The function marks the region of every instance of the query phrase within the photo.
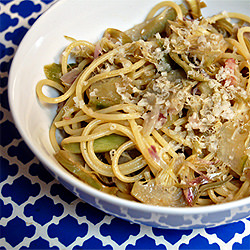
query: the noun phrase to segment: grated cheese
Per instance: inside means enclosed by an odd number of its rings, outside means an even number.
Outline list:
[[[236,71],[239,70],[236,62],[232,65],[221,65],[217,70],[213,67],[213,61],[217,61],[226,48],[226,43],[221,34],[211,33],[212,27],[205,18],[201,20],[170,22],[170,26],[172,33],[171,37],[162,38],[158,32],[155,37],[159,44],[154,41],[145,41],[141,40],[132,43],[142,54],[147,60],[155,66],[156,72],[154,79],[147,85],[146,90],[140,89],[139,85],[135,87],[134,82],[139,80],[133,80],[126,75],[121,76],[123,80],[116,83],[116,91],[121,97],[123,103],[136,104],[142,108],[141,118],[146,122],[154,119],[152,123],[155,129],[160,129],[166,121],[166,118],[175,115],[181,116],[184,108],[190,113],[186,124],[179,126],[174,126],[173,129],[188,142],[195,143],[202,149],[206,148],[211,152],[216,152],[218,145],[218,138],[217,134],[220,130],[222,121],[236,121],[242,117],[241,114],[249,110],[250,106],[248,103],[239,110],[232,105],[237,98],[248,100],[248,95],[240,83],[241,79],[237,76]],[[166,58],[170,51],[185,56],[190,70],[186,70],[186,75],[182,76],[180,72],[171,70],[171,67]],[[118,52],[117,58],[125,57],[126,53],[126,46],[121,49],[117,48]],[[215,76],[216,77],[212,77],[203,69],[208,66],[212,70],[216,70]],[[181,145],[174,141],[170,141],[171,146],[176,150],[181,149]],[[194,80],[202,76],[205,84]],[[144,76],[150,76],[150,70]],[[161,114],[164,119],[160,119],[159,114]],[[202,134],[206,133],[206,137],[198,134]],[[111,63],[115,58],[110,58]],[[94,90],[90,95],[95,95]],[[109,70],[109,66],[104,66]]]

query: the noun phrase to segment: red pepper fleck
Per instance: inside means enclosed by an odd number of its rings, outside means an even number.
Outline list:
[[[159,113],[158,121],[160,122],[162,126],[163,126],[166,121],[166,117],[161,113]]]
[[[158,117],[159,121],[161,119],[166,119],[166,118],[161,112],[159,115],[159,119]]]

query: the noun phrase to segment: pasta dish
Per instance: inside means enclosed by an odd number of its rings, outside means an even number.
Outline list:
[[[46,78],[38,82],[35,90],[40,101],[58,105],[58,110],[50,129],[50,139],[55,152],[55,158],[64,167],[79,179],[95,188],[118,197],[152,205],[181,207],[210,205],[232,201],[250,196],[250,81],[249,77],[250,61],[250,17],[242,14],[224,11],[211,17],[203,17],[201,11],[207,4],[198,0],[187,0],[179,5],[171,1],[164,1],[152,8],[143,22],[125,31],[113,28],[106,28],[101,39],[95,43],[64,36],[70,42],[63,52],[59,62],[43,66]],[[54,89],[59,93],[56,97],[48,96],[44,93],[44,86]]]

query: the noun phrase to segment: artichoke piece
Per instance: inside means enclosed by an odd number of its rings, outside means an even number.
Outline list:
[[[179,80],[186,79],[186,75],[185,71],[181,68],[177,69],[174,69],[168,72],[167,77],[167,79],[171,82],[176,82],[174,81]]]
[[[52,63],[53,64],[45,65],[44,68],[44,72],[47,78],[50,80],[60,83],[61,81],[60,79],[62,75],[61,66],[60,64]]]
[[[113,41],[114,43],[118,42],[123,45],[127,43],[131,43],[132,41],[130,37],[128,35],[121,31],[117,29],[112,28],[108,28],[108,30],[107,28],[104,34],[104,37],[108,38],[108,39]]]
[[[226,31],[227,32],[231,35],[233,34],[233,26],[230,22],[225,19],[220,19],[219,21],[218,19],[214,25],[217,29],[221,30],[221,29]]]
[[[173,52],[170,52],[169,54],[172,59],[185,71],[189,78],[194,79],[192,80],[203,81],[207,81],[207,77],[201,73],[200,74],[197,70],[196,72],[197,73],[192,75],[188,73],[193,71],[193,68],[180,58],[178,54]]]
[[[116,83],[118,83],[122,81],[121,77],[112,77],[114,78],[110,78],[93,83],[89,89],[89,104],[90,106],[94,106],[96,109],[100,109],[109,107],[113,105],[120,104],[121,100],[121,96],[117,93],[116,88]]]
[[[81,152],[80,147],[80,143],[76,142],[74,143],[70,143],[64,144],[62,145],[63,149],[64,149],[71,152],[72,153],[76,154],[80,154]]]
[[[243,157],[243,161],[242,163],[243,167],[241,168],[243,168],[242,175],[240,178],[241,181],[246,181],[246,180],[250,181],[250,161],[248,156],[246,155],[247,156]]]
[[[241,176],[243,171],[244,163],[246,160],[246,150],[245,143],[249,134],[249,124],[244,125],[246,126],[236,125],[232,122],[227,122],[223,124],[223,125],[220,132],[220,136],[218,146],[217,155],[218,159],[219,159],[229,166],[232,170],[240,176]]]
[[[201,5],[200,0],[185,0],[187,3],[189,7],[191,14],[194,19],[196,19],[200,17],[201,17],[202,13],[201,15]]]
[[[212,95],[213,90],[210,88],[208,82],[204,81],[205,82],[200,82],[202,83],[198,84],[198,88],[202,94],[205,94],[207,96]]]
[[[174,9],[173,8],[169,8],[169,9],[162,18],[161,14],[149,20],[147,20],[140,24],[136,25],[132,28],[124,32],[134,41],[137,41],[141,39],[146,40],[147,40],[152,37],[157,33],[160,33],[164,31],[168,20],[174,21],[176,19],[177,15]],[[187,10],[183,4],[180,4],[180,8],[181,8],[184,15],[188,14],[187,13]]]
[[[143,203],[160,206],[166,206],[181,207],[186,206],[186,205],[181,188],[173,187],[175,186],[169,187],[164,187],[164,185],[159,185],[161,184],[156,183],[155,179],[153,179],[144,184],[142,181],[136,181],[133,186],[131,193],[134,197]]]
[[[214,189],[220,187],[226,183],[232,180],[233,178],[233,176],[227,176],[225,179],[225,180],[213,182],[206,184],[204,184],[204,185],[200,187],[199,194],[201,194],[206,191],[212,189]]]
[[[96,176],[89,171],[87,171],[84,167],[84,163],[83,159],[80,155],[74,154],[68,151],[63,150],[59,150],[55,155],[55,157],[59,163],[63,166],[70,172],[76,176],[81,180],[93,187],[99,190],[102,190],[105,186],[98,180]]]
[[[110,135],[99,138],[94,141],[94,152],[96,153],[100,153],[107,152],[113,149],[117,149],[124,143],[129,139],[126,137],[115,134],[112,134]],[[64,149],[72,153],[79,154],[81,153],[80,147],[80,143],[69,143],[63,145],[63,149]]]
[[[47,78],[48,79],[56,82],[61,83],[61,79],[60,79],[62,76],[61,64],[53,63],[44,66],[44,71],[45,75]],[[72,63],[67,65],[68,70],[73,68],[77,66],[77,64],[76,63]]]
[[[169,165],[167,170],[164,169],[157,174],[155,178],[145,182],[141,181],[136,181],[133,186],[131,193],[135,198],[142,202],[147,204],[163,206],[182,207],[187,205],[184,197],[182,189],[176,185],[178,182],[176,178],[176,173],[182,165],[184,160],[182,156],[172,160]],[[170,174],[170,170],[173,170],[172,174]],[[172,177],[174,173],[175,178]]]
[[[195,204],[198,200],[202,194],[203,193],[209,190],[218,188],[225,184],[233,179],[233,176],[227,176],[225,179],[225,180],[220,181],[212,182],[205,184],[201,185],[200,187],[196,186],[190,186],[189,188],[183,189],[184,195],[185,193],[186,198],[188,198],[188,194],[189,190],[192,194],[192,198],[190,202],[189,200],[189,205],[191,206],[195,205]]]

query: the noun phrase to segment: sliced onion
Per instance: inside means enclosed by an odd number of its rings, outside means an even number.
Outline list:
[[[149,136],[152,132],[154,129],[157,122],[159,118],[160,110],[160,105],[155,104],[152,110],[152,111],[149,112],[146,117],[143,124],[143,128],[142,132],[144,136]]]
[[[95,47],[94,55],[94,59],[95,59],[99,56],[101,55],[102,51],[102,49],[99,42],[98,42]]]
[[[217,157],[226,164],[236,173],[241,176],[243,169],[243,162],[245,158],[246,153],[245,142],[248,136],[249,132],[249,125],[244,127],[239,126],[234,126],[234,122],[228,122],[224,123],[221,129],[217,153]]]
[[[65,74],[60,78],[63,82],[69,85],[71,85],[80,73],[81,71],[77,68],[75,68]]]
[[[163,186],[159,184],[157,185],[155,181],[155,179],[153,179],[146,183],[146,184],[140,181],[135,182],[132,189],[131,193],[135,198],[144,203],[153,205],[164,206],[181,207],[186,206],[186,203],[184,199],[183,193],[181,188],[174,187],[170,187],[168,188]]]

